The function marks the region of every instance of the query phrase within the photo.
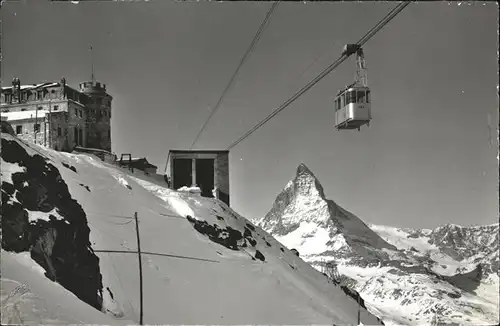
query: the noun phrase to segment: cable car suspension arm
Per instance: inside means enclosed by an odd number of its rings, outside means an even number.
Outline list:
[[[298,91],[290,98],[277,108],[270,114],[237,140],[227,147],[228,151],[245,139],[267,122],[291,104],[338,66],[357,50],[357,49],[352,53],[343,53],[339,59],[338,59],[325,69],[316,77],[308,83],[301,89]],[[414,0],[410,1],[404,1],[399,4],[392,10],[356,43],[357,47],[361,48],[372,37],[408,5]]]

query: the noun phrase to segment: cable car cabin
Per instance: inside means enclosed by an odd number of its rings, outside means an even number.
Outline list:
[[[357,85],[351,85],[337,94],[334,104],[335,110],[335,128],[338,130],[345,130],[356,129],[360,130],[360,127],[364,125],[369,125],[371,118],[371,106],[370,91],[368,87]]]

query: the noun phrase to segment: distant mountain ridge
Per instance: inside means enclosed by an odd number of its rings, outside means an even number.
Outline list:
[[[438,318],[441,323],[498,324],[499,232],[499,223],[483,226],[466,227],[450,224],[431,230],[400,229],[386,226],[368,225],[355,215],[325,197],[321,183],[305,164],[300,164],[294,177],[277,197],[271,210],[257,224],[290,249],[297,249],[302,258],[323,272],[327,266],[335,266],[339,275],[361,294],[371,312],[389,324],[418,324]]]

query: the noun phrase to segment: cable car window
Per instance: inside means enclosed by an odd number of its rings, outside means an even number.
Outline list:
[[[365,103],[365,91],[357,91],[357,103]]]
[[[367,90],[366,93],[366,103],[370,103],[371,101],[370,90]]]
[[[336,111],[340,110],[341,108],[341,98],[339,98],[341,97],[337,98],[336,103]]]
[[[349,93],[348,91],[347,97],[347,101],[348,105],[350,103],[356,103],[356,91],[350,91]]]
[[[346,93],[343,93],[341,97],[342,101],[341,102],[341,107],[344,107],[346,104]]]

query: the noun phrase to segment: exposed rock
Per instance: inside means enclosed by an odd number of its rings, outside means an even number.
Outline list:
[[[99,258],[93,253],[89,240],[89,230],[85,213],[79,203],[71,197],[69,190],[56,167],[41,156],[36,154],[31,156],[14,140],[2,139],[2,157],[5,162],[16,163],[25,169],[25,172],[12,173],[12,183],[2,181],[2,246],[4,250],[17,252],[29,251],[33,259],[46,270],[46,276],[52,280],[57,282],[88,304],[101,311],[102,305],[102,282],[99,267]],[[30,212],[42,212],[48,219],[36,219],[35,214]]]

